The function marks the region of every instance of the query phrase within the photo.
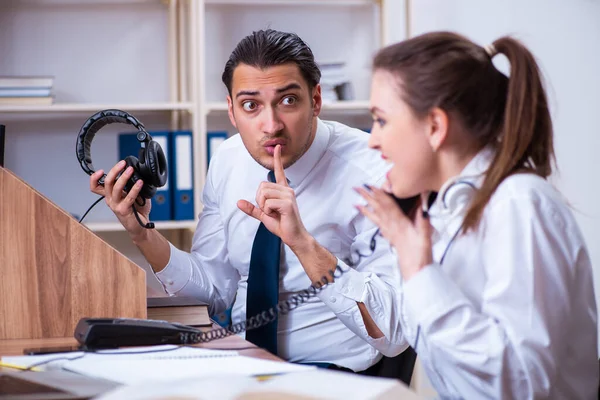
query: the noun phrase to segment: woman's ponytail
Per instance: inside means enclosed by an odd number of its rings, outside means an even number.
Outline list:
[[[492,139],[497,141],[497,151],[482,186],[466,214],[464,225],[465,230],[476,227],[484,208],[496,189],[506,177],[519,172],[531,172],[545,178],[551,174],[554,159],[552,123],[545,91],[537,64],[532,54],[518,41],[509,37],[504,37],[497,40],[486,50],[492,58],[495,52],[505,54],[510,64],[510,72],[502,126],[498,133],[498,137]]]

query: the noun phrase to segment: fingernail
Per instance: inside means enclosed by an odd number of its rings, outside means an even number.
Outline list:
[[[118,165],[119,167],[123,167],[125,165],[125,161],[124,160],[120,160],[122,161],[119,161]]]
[[[126,170],[125,173],[129,174],[132,173],[133,169],[130,165]]]
[[[142,180],[138,180],[136,183],[137,186],[141,186],[143,185],[143,181]]]

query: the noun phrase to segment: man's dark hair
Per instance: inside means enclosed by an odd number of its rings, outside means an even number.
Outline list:
[[[225,66],[222,79],[230,95],[232,90],[232,81],[234,69],[241,63],[261,69],[295,62],[311,90],[320,82],[321,74],[320,70],[314,59],[314,55],[308,46],[297,34],[268,29],[256,31],[241,40],[231,54]]]

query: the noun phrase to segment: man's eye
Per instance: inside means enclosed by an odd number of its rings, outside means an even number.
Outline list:
[[[247,101],[243,103],[242,106],[245,111],[252,111],[256,109],[257,108],[257,104],[255,102],[251,101]]]
[[[292,105],[296,103],[296,98],[292,96],[288,96],[283,98],[282,103],[285,105]]]

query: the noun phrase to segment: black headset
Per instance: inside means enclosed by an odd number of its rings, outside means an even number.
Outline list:
[[[145,199],[151,199],[155,194],[158,187],[164,186],[167,180],[167,163],[165,155],[159,143],[154,141],[141,122],[126,112],[115,109],[110,109],[98,112],[90,117],[83,125],[77,137],[76,149],[77,157],[82,168],[89,176],[95,172],[91,157],[91,145],[96,133],[103,127],[112,123],[121,123],[133,125],[138,131],[136,136],[141,146],[138,157],[130,156],[125,157],[126,167],[133,166],[133,174],[126,184],[124,190],[128,193],[138,180],[142,179],[144,183],[139,195]],[[104,174],[97,183],[103,185],[106,174]]]
[[[103,127],[112,123],[120,123],[133,125],[137,130],[136,137],[141,146],[138,157],[130,156],[125,157],[126,167],[132,166],[133,170],[132,176],[128,180],[124,188],[126,192],[130,191],[140,178],[144,183],[139,195],[142,199],[142,207],[145,203],[146,199],[150,199],[156,194],[157,188],[166,185],[168,172],[165,154],[158,142],[154,141],[141,122],[129,113],[115,109],[109,109],[98,112],[90,117],[83,125],[78,133],[76,145],[76,154],[81,167],[89,176],[95,172],[91,157],[91,145],[96,133]],[[149,229],[154,227],[153,223],[142,224],[134,204],[133,208],[136,218],[141,225]],[[104,185],[106,173],[98,181],[99,185]]]

